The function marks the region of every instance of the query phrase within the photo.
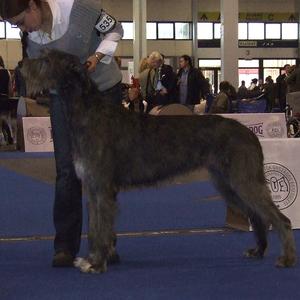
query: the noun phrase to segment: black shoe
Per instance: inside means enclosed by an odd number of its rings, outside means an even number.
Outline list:
[[[67,251],[59,251],[54,255],[52,263],[52,267],[72,267],[74,266],[73,263],[75,257],[72,255]]]

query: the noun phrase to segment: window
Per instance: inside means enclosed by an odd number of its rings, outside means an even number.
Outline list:
[[[158,23],[158,39],[174,39],[174,23]]]
[[[266,39],[280,39],[281,37],[281,28],[280,24],[266,24]]]
[[[121,22],[124,32],[123,39],[126,40],[133,39],[134,37],[134,32],[133,23],[131,22]]]
[[[294,65],[296,64],[296,60],[294,59],[264,59],[263,62],[263,67],[268,68],[282,68],[287,64]]]
[[[244,40],[248,39],[248,24],[246,23],[239,23],[238,26],[238,39],[240,40]]]
[[[199,23],[197,24],[198,30],[198,39],[204,39],[202,40],[209,39],[213,39],[213,23]]]
[[[190,23],[175,23],[175,39],[190,39],[191,37],[191,28]]]
[[[221,60],[219,59],[199,59],[199,67],[202,68],[220,68],[221,66]]]
[[[280,75],[280,69],[284,67],[284,65],[288,64],[293,65],[297,62],[296,61],[295,59],[264,59],[263,62],[263,76],[264,80],[267,76],[271,76],[271,77],[275,82],[276,78]]]
[[[298,23],[282,23],[282,38],[283,40],[298,39]]]
[[[157,39],[157,27],[155,22],[148,22],[146,25],[146,33],[147,39]]]
[[[250,23],[244,22],[238,24],[238,40],[246,40],[297,40],[299,32],[298,23],[274,23],[268,22],[264,23],[248,22]],[[147,22],[146,27],[146,38],[149,40],[165,39],[188,40],[192,39],[192,22]],[[197,26],[198,30],[198,40],[206,40],[219,40],[221,37],[221,24],[212,22],[198,22]],[[19,39],[19,29],[7,23],[5,28],[5,23],[0,21],[0,38],[5,38],[15,39]],[[134,29],[133,22],[126,21],[121,22],[124,29],[124,35],[123,39],[130,40],[134,38]],[[216,45],[220,41],[211,41]],[[207,41],[208,45],[212,42]]]
[[[256,78],[257,80],[259,77],[259,69],[257,68],[239,68],[238,73],[239,71],[239,82],[244,81],[245,81],[246,88],[247,87],[249,87],[251,83],[252,79]]]
[[[214,39],[220,39],[221,37],[221,24],[219,23],[215,23],[214,26]]]
[[[255,59],[251,59],[253,60],[239,60],[238,64],[239,68],[258,68],[259,66],[259,60]]]
[[[9,39],[20,39],[20,30],[17,26],[13,25],[9,24],[11,23],[6,22],[6,38]]]
[[[6,37],[5,30],[5,22],[0,22],[0,39],[4,39]]]
[[[248,37],[249,40],[263,40],[265,38],[264,35],[264,23],[248,23],[249,36]]]

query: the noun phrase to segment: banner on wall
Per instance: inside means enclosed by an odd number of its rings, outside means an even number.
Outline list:
[[[274,202],[281,212],[291,220],[293,229],[300,229],[300,195],[299,191],[300,177],[300,161],[298,158],[298,154],[300,151],[300,139],[291,139],[264,139],[260,140],[263,150],[265,160],[264,161],[264,169],[267,182],[269,188]],[[250,223],[240,212],[227,209],[227,224],[228,226],[244,230],[251,230]]]
[[[222,114],[223,117],[234,119],[238,121],[250,129],[254,133],[255,133],[257,137],[261,139],[266,138],[287,138],[287,130],[286,123],[285,114],[281,113],[258,113],[252,114],[246,113],[248,114]]]

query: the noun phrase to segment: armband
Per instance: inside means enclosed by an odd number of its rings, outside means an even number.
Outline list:
[[[117,21],[112,16],[108,14],[103,10],[102,10],[101,14],[96,23],[95,27],[100,33],[105,34],[112,30],[116,25]]]

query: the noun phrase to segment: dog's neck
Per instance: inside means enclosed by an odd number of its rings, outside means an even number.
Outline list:
[[[95,95],[99,94],[99,98],[101,98],[100,92],[95,84],[92,80],[87,77],[85,80],[79,82],[75,81],[66,82],[62,81],[62,83],[57,88],[59,92],[59,96],[60,94],[64,100],[66,109],[67,109],[67,113],[69,117],[69,121],[74,121],[74,116],[79,116],[89,110],[96,103],[95,99]]]

